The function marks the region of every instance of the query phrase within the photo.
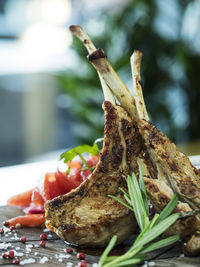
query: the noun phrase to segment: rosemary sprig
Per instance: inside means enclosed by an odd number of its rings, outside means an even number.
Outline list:
[[[126,202],[114,196],[110,196],[134,212],[137,222],[141,231],[133,244],[125,254],[121,256],[108,256],[108,255],[115,245],[117,241],[117,235],[113,236],[104,252],[101,257],[99,263],[99,267],[110,267],[133,266],[143,261],[144,261],[148,253],[154,250],[159,249],[172,244],[180,239],[180,235],[174,235],[160,240],[153,243],[153,241],[169,228],[181,215],[177,213],[171,214],[179,200],[175,194],[172,199],[159,215],[156,213],[151,221],[149,220],[148,197],[146,192],[142,170],[142,165],[140,161],[138,161],[140,174],[138,183],[137,179],[134,173],[130,176],[127,177],[128,193],[120,188],[124,195]]]

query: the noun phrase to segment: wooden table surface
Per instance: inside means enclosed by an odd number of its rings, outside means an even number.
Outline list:
[[[27,260],[32,261],[31,266],[45,266],[52,267],[57,265],[63,267],[78,266],[79,260],[77,260],[76,255],[79,252],[84,252],[86,256],[87,266],[90,267],[97,267],[98,260],[104,249],[84,249],[72,247],[73,251],[72,255],[66,254],[65,249],[71,247],[61,240],[54,234],[50,232],[45,232],[47,235],[46,247],[39,247],[40,239],[40,235],[44,230],[41,228],[25,228],[23,229],[17,229],[13,231],[9,231],[1,235],[0,236],[0,255],[10,250],[14,250],[18,256],[17,257],[23,265]],[[172,267],[176,266],[179,267],[200,266],[200,257],[190,258],[183,255],[180,249],[180,244],[176,244],[169,247],[153,252],[148,255],[148,262],[143,264],[143,266]],[[5,207],[0,207],[0,224],[1,226],[3,221],[12,217],[17,216],[22,214],[22,210],[12,207],[3,206]],[[115,248],[112,254],[115,255],[119,255],[123,254],[134,240],[135,236],[133,236],[122,245]],[[14,266],[12,260],[0,258],[0,266]],[[26,236],[27,241],[24,245],[20,240],[22,236]]]

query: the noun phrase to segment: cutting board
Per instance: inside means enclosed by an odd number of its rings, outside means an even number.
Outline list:
[[[88,249],[75,247],[71,247],[63,241],[59,239],[56,235],[50,232],[47,232],[47,229],[37,228],[25,228],[23,229],[17,229],[13,231],[9,231],[1,235],[0,236],[0,255],[10,250],[16,251],[17,257],[23,265],[39,266],[50,267],[61,266],[65,267],[78,266],[80,261],[76,258],[77,252],[84,252],[86,256],[87,267],[97,267],[98,260],[104,249]],[[179,244],[176,244],[169,247],[154,252],[148,255],[148,263],[143,263],[144,266],[173,267],[171,266],[187,267],[200,266],[200,257],[190,258],[182,255]],[[23,213],[20,209],[12,207],[2,206],[4,207],[0,207],[0,226],[6,220],[15,216],[22,215]],[[124,253],[135,239],[136,235],[134,235],[122,245],[116,247],[111,254],[115,255],[120,255]],[[40,242],[40,234],[44,232],[48,235],[45,248],[39,246]],[[0,258],[0,266],[14,266],[11,260]],[[66,248],[73,248],[73,253],[70,255],[65,252]],[[27,239],[27,241],[24,245],[20,240],[24,235]]]

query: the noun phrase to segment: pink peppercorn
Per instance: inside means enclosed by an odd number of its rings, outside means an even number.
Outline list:
[[[85,260],[85,254],[82,252],[81,252],[77,254],[77,259],[81,260]]]
[[[20,263],[19,259],[14,259],[13,262],[13,264],[18,265]]]
[[[17,228],[13,225],[11,226],[10,227],[10,231],[12,231],[16,229]]]
[[[26,243],[26,237],[22,237],[21,240],[22,243]]]
[[[11,259],[15,258],[14,257],[14,251],[10,250],[8,253],[8,257]]]
[[[4,226],[8,227],[10,223],[8,221],[4,221],[3,224]]]
[[[67,248],[66,251],[68,254],[72,254],[73,253],[73,249],[69,248]]]
[[[43,234],[40,235],[40,240],[47,240],[47,235],[43,233]]]
[[[8,257],[8,256],[5,252],[2,256],[3,259],[7,259]]]
[[[0,234],[3,234],[4,233],[4,229],[2,228],[0,228]]]
[[[87,267],[86,261],[84,260],[82,260],[79,264],[78,266],[81,267]]]
[[[45,240],[41,240],[40,242],[40,246],[43,247],[47,246],[46,245],[46,244]]]

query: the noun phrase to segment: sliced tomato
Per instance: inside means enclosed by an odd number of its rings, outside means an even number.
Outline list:
[[[73,189],[77,187],[77,183],[75,182],[71,179],[69,177],[67,174],[58,170],[57,169],[57,173],[55,173],[55,176],[57,184],[60,190],[61,195],[62,194],[65,194],[72,190]]]
[[[79,161],[73,161],[71,162],[67,162],[67,164],[70,168],[74,168],[79,169],[81,168],[81,162]]]
[[[99,155],[95,156],[90,155],[90,158],[86,160],[88,165],[91,167],[95,167],[97,164],[99,160]]]
[[[32,192],[35,189],[31,189],[31,190],[25,192],[14,196],[9,199],[8,198],[7,204],[11,206],[19,206],[24,207],[29,206],[31,202]]]
[[[34,205],[32,202],[29,207],[27,207],[24,209],[23,210],[25,214],[38,214],[43,213],[45,212],[44,208],[44,204],[42,205]]]
[[[41,190],[41,194],[43,197],[45,201],[46,203],[46,201],[51,199],[51,197],[49,185],[49,181],[53,180],[55,176],[55,174],[53,173],[46,173],[44,181],[44,185],[42,186],[40,190]]]
[[[39,191],[39,188],[35,188],[32,192],[32,196],[31,199],[32,203],[36,206],[39,206],[44,205],[44,201],[45,202]]]
[[[41,214],[33,214],[21,216],[15,217],[9,220],[8,219],[9,225],[9,226],[13,226],[12,225],[16,226],[16,224],[20,224],[22,228],[23,227],[37,227],[42,225],[45,221],[45,217],[43,213]]]

